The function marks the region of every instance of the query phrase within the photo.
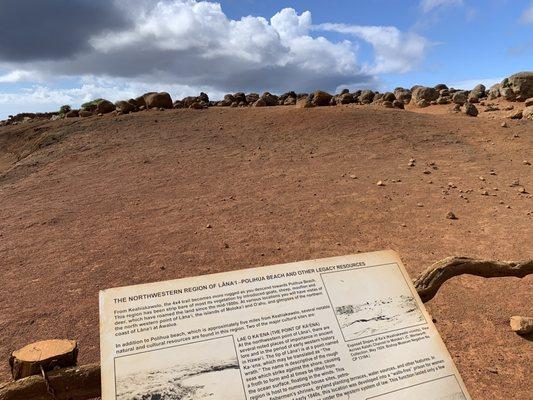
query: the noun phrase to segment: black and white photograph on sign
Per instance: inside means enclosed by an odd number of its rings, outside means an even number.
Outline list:
[[[375,397],[372,397],[371,400],[444,400],[466,400],[466,397],[463,393],[454,375],[445,377],[416,385]]]
[[[246,400],[242,379],[233,338],[229,336],[220,338],[176,346],[168,348],[140,353],[115,359],[116,378],[116,400],[130,400],[134,399],[145,400],[201,400],[206,399],[229,400]]]
[[[322,278],[344,337],[345,341],[354,340],[399,329],[412,327],[426,322],[412,294],[399,267],[395,264],[341,271],[322,274]]]

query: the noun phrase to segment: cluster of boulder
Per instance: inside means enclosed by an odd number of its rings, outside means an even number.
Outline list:
[[[421,108],[435,105],[452,104],[452,112],[462,112],[471,116],[478,116],[478,110],[474,104],[486,105],[486,102],[501,97],[509,101],[525,101],[525,109],[514,112],[512,118],[533,118],[533,72],[520,72],[509,77],[487,90],[481,83],[471,90],[462,90],[451,88],[444,84],[428,87],[417,85],[409,89],[399,87],[390,92],[382,93],[370,90],[358,90],[351,93],[347,88],[334,95],[319,90],[312,93],[298,93],[291,91],[278,96],[269,92],[263,94],[238,92],[233,94],[226,94],[221,101],[211,101],[206,93],[173,101],[167,92],[150,92],[133,99],[118,101],[114,103],[104,99],[99,99],[83,104],[79,110],[73,110],[64,105],[58,113],[22,114],[12,116],[2,124],[20,123],[34,118],[41,119],[45,118],[50,119],[82,117],[107,114],[113,112],[120,115],[150,109],[162,110],[176,108],[202,109],[209,107],[244,107],[293,106],[303,108],[352,104],[372,104],[390,108],[404,109],[405,105],[410,103]],[[499,109],[490,103],[484,111],[494,111]]]

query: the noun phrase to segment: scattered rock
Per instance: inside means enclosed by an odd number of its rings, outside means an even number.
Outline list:
[[[253,103],[253,107],[263,107],[267,106],[267,104],[263,98],[261,98],[259,99]]]
[[[456,220],[458,219],[456,215],[451,211],[449,211],[446,215],[446,217],[447,219]]]
[[[85,110],[80,110],[79,112],[79,116],[82,117],[89,117],[93,115],[93,112],[92,112]]]
[[[405,108],[404,103],[403,101],[399,100],[394,100],[392,103],[392,104],[394,108],[403,109]]]
[[[419,103],[422,99],[429,103],[431,101],[435,101],[439,97],[439,93],[437,89],[426,87],[420,86],[415,88],[412,92],[412,99],[415,103],[416,104],[420,106]]]
[[[314,107],[314,105],[311,100],[309,96],[305,96],[307,97],[303,97],[297,100],[296,105],[296,107],[301,108],[310,108]]]
[[[377,182],[376,185],[379,186],[385,186],[385,185],[381,180]]]
[[[465,103],[463,106],[463,112],[467,115],[472,116],[474,117],[478,115],[478,111],[476,107],[473,104],[469,103]]]
[[[513,119],[520,119],[523,117],[523,113],[522,110],[516,110],[509,113],[506,116],[506,118]]]
[[[520,72],[513,75],[507,78],[507,85],[516,95],[516,100],[520,101],[524,101],[529,98],[533,96],[533,71],[526,72]]]
[[[526,99],[524,104],[526,107],[533,106],[533,97]]]
[[[533,332],[533,317],[513,316],[510,319],[510,326],[512,330],[518,334],[522,335],[526,335]]]
[[[501,127],[507,128],[508,126],[508,125],[505,121],[501,123]]]
[[[456,104],[462,105],[466,103],[467,101],[467,97],[465,93],[463,92],[457,92],[453,94],[452,99],[453,103]]]
[[[527,106],[522,112],[522,117],[525,119],[533,120],[533,106]]]
[[[393,108],[393,103],[390,101],[383,101],[382,104],[384,107],[389,108]]]
[[[79,111],[77,110],[72,110],[68,112],[67,112],[65,116],[67,118],[75,118],[79,117]]]
[[[125,114],[129,113],[134,111],[135,109],[134,105],[129,102],[125,101],[117,101],[115,104],[116,110]]]

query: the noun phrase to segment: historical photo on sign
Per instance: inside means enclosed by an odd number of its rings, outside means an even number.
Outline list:
[[[327,273],[322,274],[322,278],[343,334],[345,341],[353,340],[425,323],[424,316],[418,307],[415,299],[397,264],[390,264],[380,266]]]
[[[158,350],[144,352],[115,359],[116,374],[116,399],[120,400],[143,399],[174,400],[197,400],[206,399],[229,400],[246,400],[245,394],[233,337],[229,336],[215,339],[191,343]]]
[[[434,380],[409,387],[393,392],[371,398],[373,400],[387,400],[410,399],[441,400],[466,400],[466,397],[463,393],[454,375],[443,378]]]

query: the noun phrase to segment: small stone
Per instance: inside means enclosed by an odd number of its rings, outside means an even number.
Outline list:
[[[518,189],[518,192],[522,194],[527,194],[527,192],[525,188],[523,187],[522,187]]]
[[[423,204],[419,202],[418,204],[417,202],[417,207],[423,207],[424,205]]]
[[[481,193],[481,195],[488,196],[489,194],[487,190],[483,190]]]
[[[385,185],[381,180],[377,182],[376,185],[379,186],[385,186]]]
[[[510,185],[510,187],[515,187],[520,185],[519,180],[514,180]]]
[[[479,176],[479,178],[481,181],[485,181],[485,178],[483,176]]]
[[[431,171],[429,170],[424,170],[423,173],[424,174],[429,175],[427,174],[431,174]]]
[[[352,179],[357,179],[357,176],[352,174],[351,174],[348,176]]]
[[[446,215],[446,217],[447,219],[456,220],[458,219],[455,214],[451,211],[449,211]]]
[[[506,128],[508,127],[507,123],[504,121],[503,123],[502,121],[501,127]]]
[[[525,160],[523,162],[524,165],[531,165],[531,163],[529,161]]]
[[[416,163],[416,160],[412,158],[411,158],[408,163],[409,168],[410,167],[414,167]]]
[[[457,186],[451,182],[448,182],[448,187],[452,188],[456,188]]]
[[[510,319],[510,326],[512,330],[518,334],[523,335],[529,334],[529,333],[533,332],[533,317],[513,316]]]
[[[208,228],[212,228],[212,225],[211,224],[207,224],[206,227],[206,228],[210,229]]]
[[[491,170],[489,173],[489,174],[495,176],[493,175],[497,175],[495,171]]]

